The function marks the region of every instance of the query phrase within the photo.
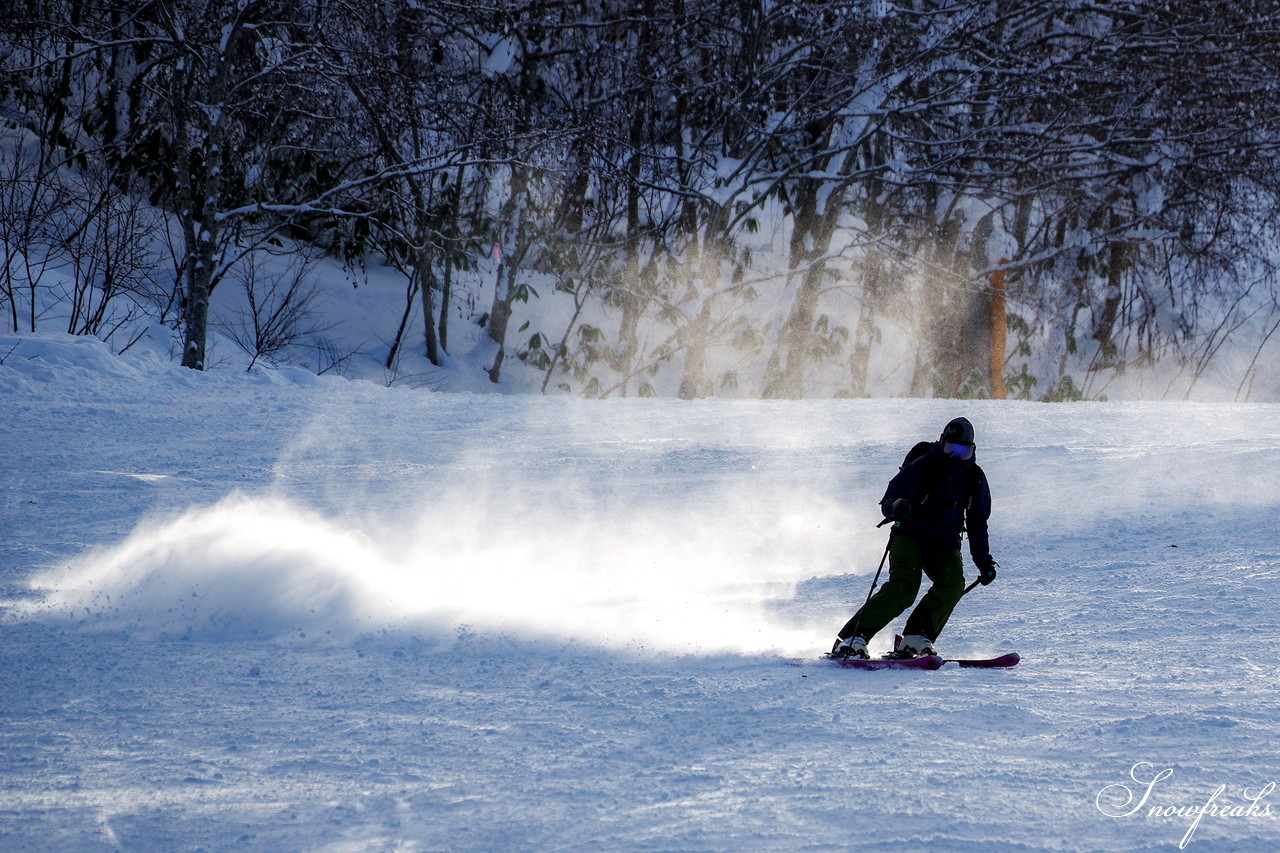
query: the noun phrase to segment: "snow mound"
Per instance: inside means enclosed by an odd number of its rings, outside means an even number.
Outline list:
[[[130,360],[117,357],[103,342],[94,337],[39,333],[0,334],[0,391],[16,396],[39,397],[42,390],[71,379],[91,377],[103,381],[139,379],[140,375]]]
[[[345,381],[336,376],[319,376],[297,367],[255,368],[252,372],[232,370],[202,372],[185,369],[173,360],[170,348],[176,345],[171,331],[156,323],[140,332],[135,344],[126,352],[118,355],[109,345],[95,337],[46,332],[0,333],[0,393],[19,398],[65,399],[68,388],[78,388],[82,401],[116,403],[136,394],[138,387],[170,398],[184,389],[237,386],[246,382],[273,387],[294,386],[308,388]]]

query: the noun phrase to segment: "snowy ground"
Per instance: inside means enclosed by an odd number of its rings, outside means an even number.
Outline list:
[[[0,335],[0,600],[0,850],[29,851],[809,850],[998,851],[1277,850],[1280,835],[1280,721],[1279,407],[1170,404],[1030,404],[887,400],[786,403],[641,401],[435,394],[289,372],[192,374],[148,357],[114,358],[92,339]],[[820,653],[865,593],[885,543],[874,504],[907,447],[961,413],[973,419],[996,500],[991,534],[1001,578],[962,601],[941,645],[948,654],[1020,651],[1024,663],[1011,671],[852,672],[784,661]]]

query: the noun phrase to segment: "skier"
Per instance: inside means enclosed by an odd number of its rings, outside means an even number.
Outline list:
[[[992,499],[985,475],[975,460],[975,436],[972,424],[961,416],[949,422],[937,442],[932,443],[924,453],[908,460],[890,482],[880,505],[885,518],[894,522],[888,547],[889,581],[857,611],[840,632],[831,653],[832,657],[868,659],[866,642],[914,603],[924,574],[933,583],[910,615],[892,657],[909,658],[935,653],[933,646],[965,589],[961,550],[961,533],[968,531],[970,552],[983,586],[995,580],[997,563],[990,555],[987,526]]]

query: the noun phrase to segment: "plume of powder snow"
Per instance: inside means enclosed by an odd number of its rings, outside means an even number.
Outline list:
[[[261,638],[342,640],[392,629],[439,640],[460,628],[533,639],[553,637],[601,645],[677,651],[811,648],[813,632],[771,618],[767,602],[790,594],[796,576],[822,557],[811,533],[815,522],[839,530],[841,508],[832,506],[783,511],[729,495],[694,512],[667,513],[654,507],[635,513],[559,505],[507,514],[487,498],[451,502],[447,515],[424,511],[418,519],[358,528],[282,499],[232,496],[214,505],[189,509],[178,517],[143,524],[118,545],[94,551],[67,569],[37,575],[32,584],[45,593],[34,616],[89,628],[161,638],[224,639]]]

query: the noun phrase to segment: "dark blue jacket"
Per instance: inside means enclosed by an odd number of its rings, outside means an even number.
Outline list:
[[[956,548],[960,548],[962,532],[968,532],[971,555],[977,564],[990,557],[987,524],[991,509],[991,494],[985,475],[976,462],[976,457],[962,461],[947,457],[942,451],[941,442],[935,442],[928,452],[904,466],[890,482],[880,504],[885,518],[892,516],[892,504],[899,499],[906,499],[911,505],[911,512],[906,519],[899,522],[902,530],[922,540]]]

